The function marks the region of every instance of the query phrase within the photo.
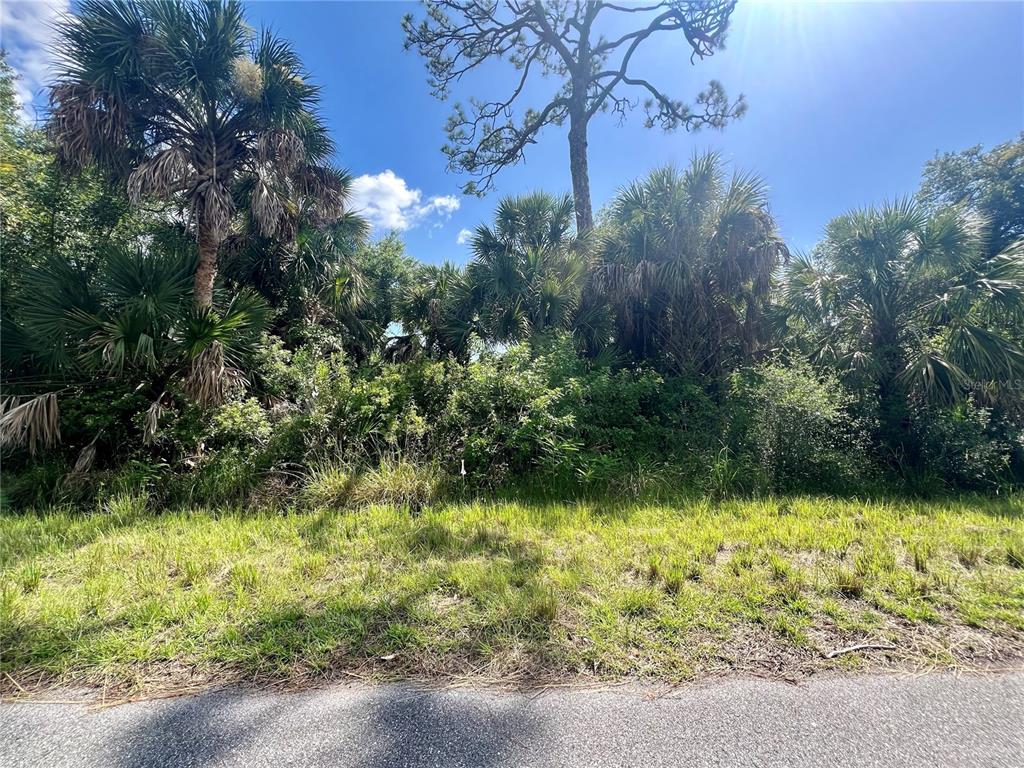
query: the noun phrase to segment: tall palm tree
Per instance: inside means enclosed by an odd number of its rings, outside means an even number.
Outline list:
[[[784,277],[783,298],[791,334],[815,360],[844,370],[852,383],[878,396],[881,439],[896,452],[905,450],[910,397],[933,403],[950,402],[974,392],[998,389],[998,383],[1024,376],[1024,351],[1015,342],[1024,321],[1024,242],[996,255],[986,255],[983,223],[954,206],[932,214],[909,199],[849,213],[830,222],[824,240],[809,257],[794,258]]]
[[[61,159],[74,167],[97,161],[127,176],[128,191],[135,202],[146,196],[178,200],[191,215],[198,242],[198,258],[194,278],[194,299],[198,307],[211,308],[218,253],[235,210],[243,197],[264,236],[286,235],[300,197],[316,201],[321,216],[330,219],[342,214],[345,177],[325,163],[333,147],[315,110],[319,90],[307,82],[299,60],[289,44],[265,31],[256,36],[245,22],[241,5],[233,0],[82,0],[60,26],[61,71],[51,93],[51,132]]]
[[[756,176],[737,174],[727,181],[719,155],[708,153],[695,157],[684,171],[667,166],[622,189],[609,207],[595,275],[613,309],[615,320],[614,341],[621,351],[637,359],[655,362],[677,372],[690,371],[716,374],[761,349],[767,338],[763,314],[769,299],[772,274],[788,253],[768,209],[765,185]]]
[[[480,225],[472,238],[473,258],[467,268],[467,276],[480,317],[480,327],[490,340],[501,342],[518,341],[550,329],[570,329],[579,301],[587,263],[587,238],[576,233],[573,226],[573,202],[568,195],[557,197],[541,192],[503,199],[496,210],[494,226]]]

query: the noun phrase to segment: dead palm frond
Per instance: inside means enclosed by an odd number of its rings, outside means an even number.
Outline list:
[[[187,393],[198,403],[205,406],[218,405],[227,401],[231,393],[237,390],[244,380],[244,375],[241,371],[225,363],[224,347],[220,342],[215,340],[196,356],[192,359],[184,384]]]
[[[7,448],[28,448],[30,454],[34,456],[39,448],[51,448],[60,441],[59,407],[56,393],[47,393],[27,399],[14,396],[0,400],[0,446]]]
[[[152,402],[146,411],[143,427],[143,440],[144,444],[149,445],[154,443],[158,434],[159,428],[159,421],[165,409],[163,402],[166,393],[163,393]]]

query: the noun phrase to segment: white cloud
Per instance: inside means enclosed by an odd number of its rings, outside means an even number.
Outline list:
[[[407,230],[431,219],[436,227],[449,219],[460,206],[460,199],[453,195],[436,195],[424,200],[421,190],[408,187],[407,182],[389,169],[375,175],[365,174],[355,179],[353,186],[353,208],[359,210],[375,228],[400,230]]]
[[[469,240],[472,235],[471,230],[464,228],[458,232],[456,243],[459,245],[464,245],[469,242]]]
[[[27,117],[34,118],[33,101],[41,105],[45,100],[45,95],[41,93],[52,77],[54,60],[51,49],[56,33],[53,27],[62,14],[69,11],[69,0],[4,0],[0,5],[0,43],[7,54],[7,61],[20,77],[15,84],[17,97]]]

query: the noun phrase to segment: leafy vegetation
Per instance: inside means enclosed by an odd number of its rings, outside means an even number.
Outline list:
[[[1024,207],[1024,136],[995,148],[940,156],[926,167],[919,196],[837,216],[810,254],[791,253],[778,230],[764,183],[710,153],[630,179],[594,218],[588,200],[542,191],[503,199],[472,235],[469,263],[420,264],[394,233],[370,240],[366,223],[347,208],[350,176],[332,167],[329,133],[317,116],[318,91],[288,43],[250,29],[237,2],[84,1],[60,29],[64,63],[45,130],[19,121],[10,68],[0,67],[0,224],[2,228],[0,335],[4,645],[18,674],[92,673],[137,661],[229,666],[255,673],[362,663],[401,652],[401,670],[589,671],[688,676],[749,631],[805,657],[823,633],[885,632],[907,641],[972,626],[1008,654],[1020,651],[1021,537],[1018,487],[1024,473]],[[707,21],[715,34],[689,40],[697,53],[717,50],[733,7],[674,3],[658,13],[630,40]],[[426,25],[405,28],[447,78],[445,11],[434,7]],[[575,63],[555,63],[554,42],[542,37],[522,51],[572,80]],[[659,120],[681,125],[690,113],[673,100],[653,105]],[[557,6],[522,9],[524,23],[543,26]],[[592,104],[618,104],[616,75]],[[476,3],[451,3],[448,10],[484,12]],[[474,63],[495,52],[472,48]]]

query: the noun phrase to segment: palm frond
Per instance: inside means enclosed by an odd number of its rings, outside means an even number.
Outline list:
[[[900,377],[903,384],[911,390],[920,392],[927,401],[949,403],[959,400],[970,383],[970,378],[964,370],[935,351],[924,351],[910,362]]]
[[[60,412],[56,393],[47,393],[27,399],[16,397],[7,397],[0,400],[0,448],[16,448],[27,447],[30,454],[35,455],[40,447],[49,448],[57,444],[61,438],[59,424]]]

